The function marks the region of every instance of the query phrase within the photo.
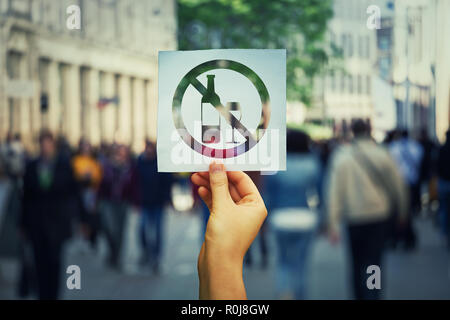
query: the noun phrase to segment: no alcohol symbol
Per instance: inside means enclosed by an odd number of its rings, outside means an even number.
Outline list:
[[[214,158],[226,158],[235,157],[248,151],[258,143],[263,136],[268,124],[270,116],[270,100],[268,91],[265,85],[259,76],[252,70],[243,64],[230,60],[211,60],[197,66],[188,72],[182,79],[178,85],[173,98],[172,106],[173,118],[176,129],[186,144],[195,151],[203,155]],[[251,82],[258,92],[261,102],[262,107],[259,121],[253,133],[242,122],[242,114],[239,108],[246,108],[237,102],[229,102],[225,107],[214,88],[214,81],[215,75],[207,74],[208,84],[206,88],[198,79],[199,76],[207,72],[218,69],[223,69],[235,71],[243,75]],[[182,116],[181,109],[183,97],[187,89],[191,85],[201,94],[202,98],[201,102],[196,107],[200,106],[201,110],[201,137],[200,141],[194,138],[187,130]],[[222,140],[221,133],[221,118],[225,119],[232,129],[232,134],[231,143],[236,144],[229,148],[218,148],[211,146],[218,143]],[[206,123],[204,117],[204,107],[206,111],[208,105],[212,106],[218,114],[218,120],[216,124]],[[241,136],[246,140],[240,143],[235,140],[234,131],[238,131]]]

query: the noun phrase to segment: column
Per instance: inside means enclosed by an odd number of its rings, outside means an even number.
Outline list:
[[[144,81],[140,79],[133,79],[133,100],[133,123],[132,127],[133,131],[133,136],[132,147],[135,152],[142,152],[144,146],[145,136],[145,130],[144,126],[145,122],[145,113],[144,108],[145,106]]]
[[[6,63],[6,57],[7,53],[6,48],[6,39],[4,29],[0,26],[0,139],[2,139],[6,136],[8,129],[8,100],[6,96],[5,88],[7,76]]]
[[[115,109],[118,106],[114,103],[109,103],[111,104],[106,105],[102,111],[101,110],[103,121],[103,127],[104,133],[103,131],[105,141],[109,143],[113,142],[115,133],[115,118],[116,114]],[[102,96],[109,99],[114,97],[115,93],[115,81],[114,74],[108,72],[104,74],[104,80],[103,84],[104,88],[102,88]]]
[[[31,99],[27,97],[19,98],[18,110],[16,109],[18,117],[17,116],[18,124],[17,122],[18,129],[25,143],[28,145],[30,136],[30,101]],[[27,54],[21,54],[19,68],[19,79],[24,80],[29,80],[28,73],[28,63]]]
[[[147,133],[150,140],[156,141],[157,131],[157,115],[158,97],[157,78],[153,78],[148,82],[148,86],[147,91],[148,91],[147,100],[147,104],[148,108],[147,112],[148,122]]]
[[[128,76],[120,75],[118,81],[119,108],[118,113],[119,117],[117,141],[123,143],[131,143],[131,81]]]
[[[55,133],[59,130],[59,123],[61,111],[60,98],[60,89],[59,91],[60,83],[59,64],[55,61],[49,61],[48,68],[48,79],[47,88],[48,100],[47,123],[48,129]]]
[[[64,107],[63,124],[64,131],[67,139],[72,146],[76,146],[78,143],[81,136],[81,105],[80,82],[80,68],[76,65],[68,65],[64,67],[63,76]]]
[[[40,130],[42,126],[42,119],[40,109],[40,103],[41,85],[39,75],[39,57],[38,52],[33,46],[29,54],[28,59],[30,66],[30,70],[29,79],[33,81],[34,85],[34,96],[29,100],[30,106],[29,105],[30,111],[30,134],[31,142],[34,146],[35,142],[34,138],[38,135]]]
[[[97,106],[99,99],[99,71],[95,69],[87,69],[85,77],[86,98],[85,115],[85,130],[84,134],[89,141],[94,145],[99,145],[101,141],[99,122],[99,110]]]

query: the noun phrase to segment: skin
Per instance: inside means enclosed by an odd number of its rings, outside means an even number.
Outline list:
[[[192,182],[199,187],[198,193],[210,210],[210,216],[207,226],[205,236],[198,259],[198,270],[200,286],[199,291],[200,299],[246,299],[246,292],[242,276],[244,256],[260,229],[267,215],[267,211],[262,198],[257,188],[251,179],[244,173],[240,171],[226,172],[223,164],[212,163],[209,168],[209,172],[201,172],[193,174],[191,178]]]
[[[40,144],[41,154],[44,159],[48,160],[53,158],[56,152],[56,148],[54,140],[49,138],[46,138],[42,140]]]

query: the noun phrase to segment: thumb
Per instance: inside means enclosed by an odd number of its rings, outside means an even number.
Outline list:
[[[224,165],[213,162],[210,165],[209,171],[211,191],[212,195],[212,203],[213,207],[216,207],[222,203],[230,198],[228,186],[228,180]]]

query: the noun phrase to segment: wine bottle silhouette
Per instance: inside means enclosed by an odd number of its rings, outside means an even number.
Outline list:
[[[214,86],[214,81],[215,75],[207,75],[207,89],[201,100],[201,114],[202,136],[202,143],[219,143],[221,139],[220,138],[220,129],[221,121],[219,112],[215,110],[215,105],[220,102],[220,97],[216,94]],[[214,119],[217,115],[217,121],[212,121],[207,115],[213,112],[214,114]]]

